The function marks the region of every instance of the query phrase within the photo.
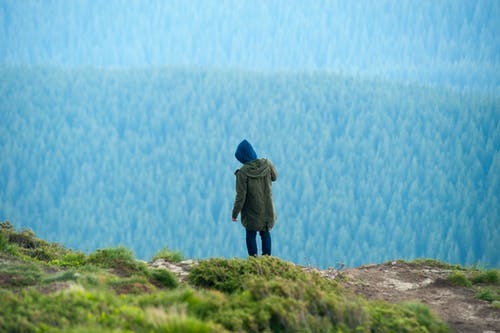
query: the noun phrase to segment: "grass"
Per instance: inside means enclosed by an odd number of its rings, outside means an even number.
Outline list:
[[[495,291],[490,288],[481,288],[477,291],[476,296],[476,298],[487,301],[491,303],[495,301],[500,301],[500,295],[497,290]]]
[[[20,263],[17,262],[13,263],[0,263],[0,285],[3,287],[19,287],[32,286],[37,284],[40,280],[44,274],[40,267],[38,265],[28,262],[22,262]]]
[[[181,284],[174,274],[164,269],[149,269],[146,264],[135,259],[132,252],[123,247],[100,249],[88,255],[37,239],[34,234],[27,231],[17,232],[5,223],[0,227],[0,296],[0,331],[13,332],[86,332],[90,331],[109,332],[369,332],[448,332],[447,326],[432,314],[426,306],[416,303],[397,305],[381,302],[372,302],[357,296],[315,273],[309,273],[292,264],[274,257],[249,258],[248,260],[215,258],[201,261],[191,269],[187,282]],[[175,262],[183,257],[165,248],[157,256]]]
[[[453,285],[467,287],[472,287],[472,282],[467,278],[463,272],[452,272],[447,278],[447,280],[453,284]]]
[[[181,253],[180,252],[171,250],[166,247],[165,247],[153,256],[152,260],[155,261],[159,259],[163,259],[169,262],[176,263],[180,262],[184,259]]]
[[[470,279],[473,284],[488,284],[499,285],[500,283],[500,274],[499,270],[495,269],[491,269],[489,270],[485,270],[477,271],[472,274],[471,279]]]
[[[450,274],[447,279],[450,282],[454,285],[474,289],[476,298],[492,303],[495,308],[494,302],[500,302],[500,271],[497,269],[491,269],[487,270],[483,269],[469,268],[470,269],[459,272],[455,271]]]
[[[455,270],[463,270],[463,268],[459,265],[454,265],[443,262],[435,259],[427,258],[417,258],[419,259],[409,260],[398,260],[395,262],[404,263],[405,263],[412,266],[423,267],[430,267],[442,269]]]

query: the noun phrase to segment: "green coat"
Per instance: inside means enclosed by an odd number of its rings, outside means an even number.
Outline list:
[[[242,167],[235,172],[236,178],[236,195],[232,212],[232,217],[236,218],[241,211],[241,222],[246,229],[252,231],[269,231],[274,225],[276,218],[272,196],[272,182],[277,179],[277,172],[273,164],[265,158],[260,158],[244,164]]]

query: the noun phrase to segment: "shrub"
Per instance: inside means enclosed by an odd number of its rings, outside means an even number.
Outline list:
[[[411,261],[409,261],[406,263],[413,264],[420,266],[434,267],[436,268],[454,270],[463,270],[463,268],[459,265],[454,265],[440,261],[435,259],[427,258],[419,258]],[[401,260],[398,262],[407,262],[405,261],[401,261]]]
[[[169,262],[177,263],[182,261],[184,259],[182,255],[179,251],[173,251],[165,247],[153,256],[152,260],[154,261],[159,259],[163,259]]]
[[[148,274],[150,281],[150,282],[159,287],[172,288],[174,288],[178,286],[178,281],[175,275],[171,272],[165,269],[150,269],[148,270]]]
[[[63,281],[77,280],[79,276],[79,274],[73,270],[68,270],[52,276],[48,277],[43,280],[43,283],[62,282]]]
[[[3,252],[8,253],[13,255],[17,255],[18,251],[17,252],[17,247],[9,242],[7,233],[4,233],[3,231],[1,232],[0,233],[0,251]]]
[[[49,243],[45,241],[38,240],[34,243],[34,247],[23,248],[21,252],[26,255],[30,257],[39,261],[47,262],[47,263],[62,257],[69,251],[62,246],[58,244],[54,243],[49,244]]]
[[[247,260],[243,259],[224,259],[216,258],[200,261],[199,264],[193,267],[188,277],[188,282],[196,286],[206,288],[213,288],[225,292],[229,292],[242,291],[250,278],[258,276],[270,279],[275,277],[279,277],[292,280],[308,280],[308,275],[294,265],[278,259],[274,257],[264,256],[262,257],[251,257]],[[318,284],[321,280],[317,279]]]
[[[471,280],[473,284],[481,284],[479,283],[488,284],[492,284],[496,285],[500,284],[500,277],[499,270],[497,269],[489,269],[491,270],[482,271],[478,274],[473,276]]]
[[[416,320],[420,327],[425,327],[428,332],[449,332],[449,329],[445,323],[437,319],[427,306],[421,303],[417,302],[406,302],[401,304],[402,308],[409,310],[416,316]]]
[[[15,232],[13,231],[9,233],[9,242],[17,244],[19,247],[28,249],[37,247],[39,242],[40,241],[35,238],[35,236],[34,232],[28,229],[25,229],[20,232]]]
[[[143,277],[139,277],[135,276],[137,277],[121,278],[112,280],[107,283],[112,288],[119,294],[138,294],[147,293],[153,290],[153,286],[149,283],[147,279]]]
[[[481,288],[476,292],[475,296],[476,298],[487,301],[491,303],[495,301],[500,301],[500,294],[498,290],[494,290],[490,288]]]
[[[471,281],[461,272],[452,272],[447,278],[448,281],[457,286],[471,287],[472,285]]]
[[[146,264],[135,260],[132,252],[123,246],[112,248],[100,249],[88,255],[87,262],[104,268],[113,268],[118,275],[128,276],[137,273],[145,274],[147,269]]]
[[[28,263],[15,263],[11,264],[2,264],[0,267],[0,286],[5,287],[21,287],[34,285],[40,282],[41,277],[42,278],[43,274],[39,267],[34,264]]]
[[[60,265],[64,267],[79,267],[85,264],[86,262],[86,258],[84,253],[77,251],[75,252],[69,252],[65,254],[62,258],[60,262]]]

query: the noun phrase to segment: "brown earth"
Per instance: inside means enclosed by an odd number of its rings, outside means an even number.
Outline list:
[[[426,305],[449,325],[454,331],[467,333],[484,332],[500,332],[500,309],[495,307],[488,302],[475,298],[475,292],[470,288],[454,285],[446,279],[453,270],[430,263],[411,263],[396,261],[377,265],[368,265],[336,271],[335,280],[345,287],[353,290],[369,299],[376,300],[383,300],[393,303],[405,301],[418,301]]]
[[[409,262],[395,261],[376,265],[367,265],[356,268],[319,270],[309,267],[301,267],[307,271],[314,271],[329,279],[333,279],[343,286],[371,300],[383,300],[393,303],[408,301],[418,301],[426,305],[455,331],[461,333],[500,333],[500,309],[488,302],[475,298],[475,293],[473,289],[454,285],[446,279],[454,269],[432,262]],[[179,263],[170,263],[161,259],[149,265],[151,267],[168,269],[177,274],[181,280],[185,280],[191,268],[197,262],[189,260]]]

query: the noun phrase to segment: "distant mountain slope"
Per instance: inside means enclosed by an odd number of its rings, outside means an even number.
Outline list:
[[[499,90],[500,84],[500,45],[498,37],[500,10],[499,2],[494,0],[464,1],[460,0],[420,1],[370,0],[352,2],[340,0],[324,1],[226,1],[222,7],[219,1],[149,1],[127,2],[112,0],[97,4],[93,2],[56,0],[42,3],[35,1],[0,1],[0,64],[119,67],[160,65],[161,66],[193,66],[207,68],[224,68],[263,71],[330,71],[383,77],[407,81]]]
[[[304,264],[308,262],[323,268],[341,261],[350,266],[402,258],[431,257],[454,263],[499,267],[500,222],[500,102],[499,97],[441,88],[361,79],[330,74],[260,74],[241,72],[157,68],[124,70],[1,67],[0,72],[0,218],[31,228],[43,237],[88,252],[97,248],[124,244],[143,259],[167,244],[193,258],[246,256],[242,227],[230,222],[230,211],[234,195],[234,170],[240,166],[234,157],[235,147],[243,137],[252,142],[258,154],[272,159],[280,174],[274,190],[278,220],[273,233],[273,249],[278,257]]]

